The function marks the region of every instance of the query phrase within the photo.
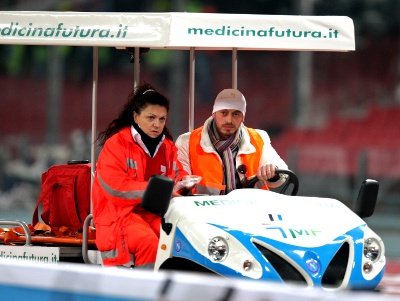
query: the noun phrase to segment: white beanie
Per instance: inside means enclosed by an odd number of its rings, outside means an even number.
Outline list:
[[[232,109],[241,111],[245,116],[246,110],[246,102],[245,98],[241,92],[239,90],[235,89],[223,89],[217,96],[215,100],[212,113],[214,113],[220,110],[227,109]]]

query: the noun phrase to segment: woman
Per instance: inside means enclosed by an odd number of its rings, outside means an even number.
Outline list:
[[[117,118],[110,123],[104,132],[100,133],[98,139],[103,148],[99,155],[92,189],[93,213],[96,230],[96,244],[102,255],[104,265],[123,265],[131,261],[131,253],[135,258],[135,267],[153,268],[156,256],[160,231],[160,217],[143,209],[140,205],[141,199],[150,177],[155,174],[168,176],[178,182],[186,174],[177,158],[177,149],[173,143],[173,139],[166,126],[167,116],[169,108],[169,100],[148,84],[145,84],[129,95],[127,103],[122,107]]]

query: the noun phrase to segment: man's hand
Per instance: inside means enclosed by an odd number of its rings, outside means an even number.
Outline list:
[[[267,164],[258,168],[257,177],[260,180],[265,182],[275,177],[275,173],[276,167],[274,164]]]

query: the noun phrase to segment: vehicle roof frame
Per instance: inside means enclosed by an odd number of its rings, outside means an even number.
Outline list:
[[[91,156],[91,163],[96,162],[96,138],[98,86],[98,47],[134,48],[134,87],[136,88],[140,80],[140,48],[159,49],[186,50],[190,51],[189,84],[189,131],[194,128],[195,50],[228,50],[232,52],[232,87],[237,89],[237,50],[272,51],[335,51],[339,52],[355,50],[354,25],[352,20],[345,16],[306,16],[203,13],[116,13],[21,11],[0,11],[0,44],[9,45],[87,46],[93,47],[92,115]],[[95,171],[95,164],[92,164],[92,179]]]

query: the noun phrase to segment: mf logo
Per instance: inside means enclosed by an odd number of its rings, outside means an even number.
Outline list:
[[[287,229],[280,227],[268,227],[265,229],[273,231],[279,231],[283,237],[284,238],[288,238],[288,236],[290,236],[295,239],[300,237],[311,236],[317,236],[317,234],[321,232],[321,231],[313,229],[299,229],[287,228]]]

